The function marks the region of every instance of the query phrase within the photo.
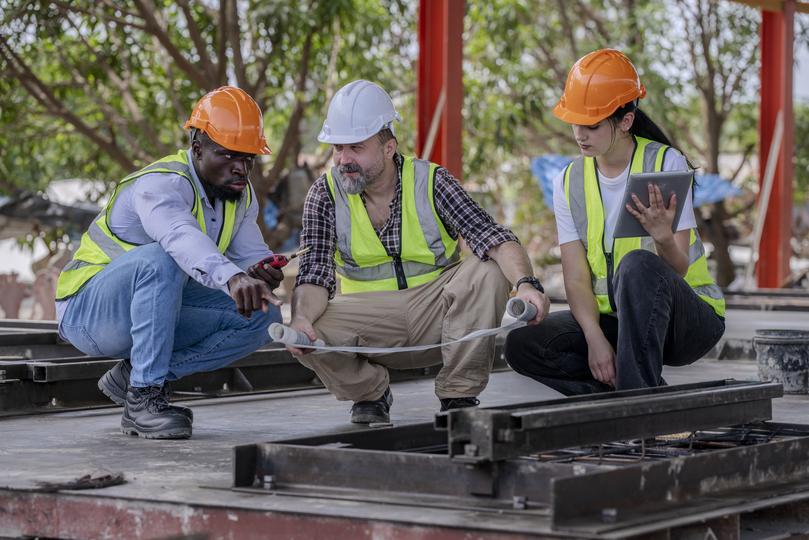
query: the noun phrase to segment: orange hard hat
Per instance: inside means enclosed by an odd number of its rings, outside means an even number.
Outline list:
[[[223,86],[208,93],[197,102],[188,121],[184,125],[184,129],[196,128],[204,132],[216,143],[230,150],[251,154],[270,154],[263,131],[263,121],[262,114],[256,102],[244,91],[235,87]]]
[[[647,90],[640,82],[637,71],[627,56],[621,52],[613,49],[601,49],[590,53],[579,59],[572,67],[567,78],[563,95],[553,110],[554,115],[565,122],[578,125],[593,125],[608,117],[620,107],[634,100],[644,98]]]

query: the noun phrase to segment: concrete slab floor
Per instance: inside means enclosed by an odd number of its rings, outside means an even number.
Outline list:
[[[116,500],[121,504],[134,504],[135,500],[265,511],[299,513],[339,518],[391,520],[415,524],[521,532],[546,528],[537,521],[516,520],[511,516],[458,510],[451,512],[437,508],[396,506],[394,519],[390,506],[349,501],[256,495],[232,492],[227,489],[231,484],[232,448],[237,445],[332,433],[360,428],[348,423],[349,403],[337,401],[323,389],[255,396],[228,398],[190,402],[195,414],[194,437],[186,441],[154,441],[125,436],[119,431],[120,407],[0,419],[0,491],[5,488],[26,490],[35,488],[37,481],[67,481],[89,473],[124,472],[127,484],[102,489],[67,493]],[[431,421],[439,403],[433,392],[433,380],[399,382],[392,386],[394,397],[392,420],[397,425]],[[493,374],[489,386],[481,396],[482,404],[488,406],[555,398],[560,394],[542,385],[510,371]],[[672,384],[729,378],[753,381],[757,376],[754,362],[703,360],[691,366],[664,370],[664,377]],[[809,396],[790,396],[774,402],[774,417],[779,421],[809,423]]]

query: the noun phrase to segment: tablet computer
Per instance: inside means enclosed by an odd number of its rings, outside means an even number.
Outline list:
[[[614,238],[637,237],[649,236],[649,234],[635,217],[626,210],[626,205],[630,204],[635,207],[630,194],[635,194],[645,206],[649,207],[649,197],[648,184],[652,183],[660,187],[664,203],[668,204],[672,193],[676,194],[677,206],[672,226],[672,232],[676,231],[687,195],[693,181],[694,171],[673,171],[671,172],[662,172],[631,174],[628,181],[614,232]]]

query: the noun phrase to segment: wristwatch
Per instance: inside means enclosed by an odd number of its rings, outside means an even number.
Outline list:
[[[540,281],[536,277],[532,276],[524,276],[517,281],[515,285],[515,290],[519,288],[520,285],[524,283],[528,283],[540,292],[544,294],[544,289]]]

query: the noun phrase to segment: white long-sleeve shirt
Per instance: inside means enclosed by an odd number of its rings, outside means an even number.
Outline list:
[[[223,223],[224,205],[222,200],[209,201],[192,164],[191,173],[201,197],[206,233],[202,232],[192,212],[195,199],[194,190],[185,178],[169,173],[150,173],[144,175],[122,189],[118,195],[110,215],[109,225],[112,232],[124,241],[139,245],[158,242],[184,272],[204,286],[228,292],[227,283],[231,277],[271,254],[257,225],[258,205],[255,195],[241,222],[235,223],[232,240],[224,254],[219,252],[216,242]],[[60,320],[69,302],[70,298],[57,303],[57,319]],[[189,162],[193,164],[189,150]]]

